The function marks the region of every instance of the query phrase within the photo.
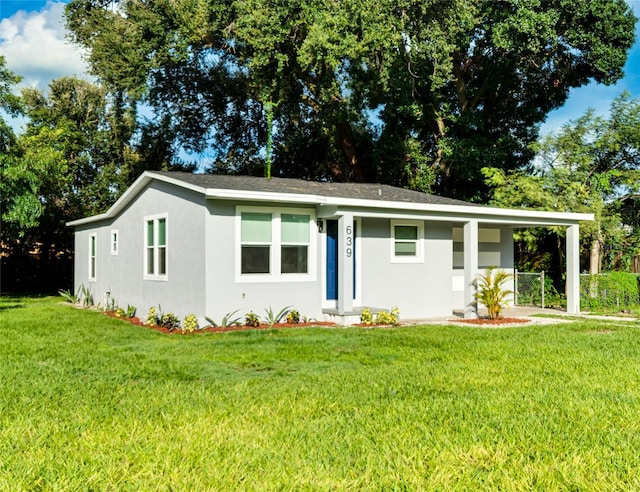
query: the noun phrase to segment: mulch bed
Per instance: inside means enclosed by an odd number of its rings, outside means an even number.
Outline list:
[[[217,333],[250,330],[259,330],[289,328],[298,328],[324,326],[331,327],[337,325],[332,322],[317,322],[290,324],[288,323],[278,323],[271,325],[262,323],[256,327],[252,327],[245,325],[238,325],[222,327],[207,326],[189,333],[178,329],[170,330],[168,328],[156,325],[146,325],[142,320],[137,317],[125,318],[127,317],[116,317],[114,312],[110,311],[104,312],[108,316],[130,322],[131,324],[154,330],[166,334],[182,334],[186,335],[204,333]]]

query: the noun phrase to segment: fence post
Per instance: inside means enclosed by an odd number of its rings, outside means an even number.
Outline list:
[[[514,268],[514,306],[518,306],[518,270]]]
[[[543,269],[541,272],[541,299],[542,309],[546,308],[545,307],[545,274]]]

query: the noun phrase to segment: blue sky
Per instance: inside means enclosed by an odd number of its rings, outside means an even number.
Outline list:
[[[49,81],[63,75],[83,75],[86,70],[80,51],[66,41],[64,25],[62,18],[65,1],[27,0],[0,0],[0,53],[6,58],[8,68],[24,77],[24,84],[45,89]],[[639,40],[629,53],[625,69],[625,77],[610,87],[593,84],[572,91],[569,99],[564,106],[550,113],[541,130],[543,134],[551,133],[567,122],[578,117],[591,107],[601,114],[606,114],[611,101],[626,89],[635,98],[640,98],[640,39]],[[634,10],[637,17],[640,17],[640,0],[627,0]],[[640,38],[640,22],[636,26],[636,37]]]

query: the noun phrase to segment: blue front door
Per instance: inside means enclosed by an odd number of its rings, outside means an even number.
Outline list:
[[[326,300],[337,300],[338,296],[338,254],[339,250],[338,237],[338,220],[326,220],[327,233],[326,252]],[[356,270],[356,242],[354,233],[354,242],[352,258],[353,258],[353,298],[356,298],[356,278],[355,274]],[[354,220],[354,230],[357,230],[356,223]]]

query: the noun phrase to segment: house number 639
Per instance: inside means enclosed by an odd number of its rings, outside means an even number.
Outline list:
[[[352,228],[352,226],[346,226],[345,233],[346,231],[345,238],[345,242],[346,248],[345,252],[347,257],[351,257],[352,255],[352,250],[351,246],[353,245]]]

